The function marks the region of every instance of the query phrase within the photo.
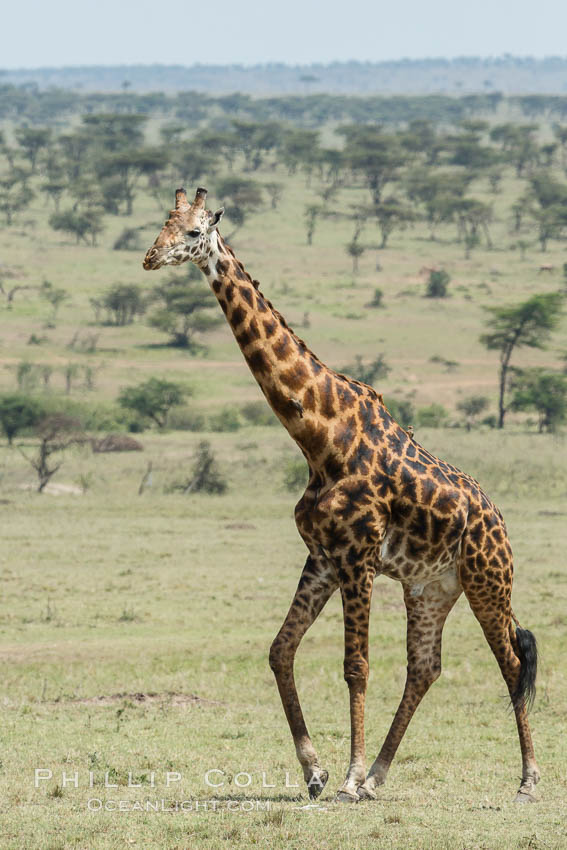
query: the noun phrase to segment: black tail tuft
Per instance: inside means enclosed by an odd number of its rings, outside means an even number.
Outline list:
[[[533,705],[536,693],[536,681],[538,654],[535,636],[528,630],[517,627],[515,633],[518,650],[518,655],[521,665],[519,679],[511,698],[513,707],[517,707],[525,704],[527,710],[529,711]]]

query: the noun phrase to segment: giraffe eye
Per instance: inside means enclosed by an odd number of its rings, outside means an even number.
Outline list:
[[[193,230],[189,231],[188,230],[187,235],[192,238],[196,238],[200,236],[201,232],[198,228]]]

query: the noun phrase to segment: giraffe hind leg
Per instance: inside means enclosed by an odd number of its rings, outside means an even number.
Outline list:
[[[404,598],[407,614],[407,676],[403,695],[395,716],[380,752],[372,766],[365,781],[357,790],[360,799],[376,799],[376,786],[384,784],[388,770],[415,711],[430,687],[441,674],[441,647],[442,633],[447,616],[461,594],[461,588],[456,578],[449,577],[444,580],[436,580],[426,585],[418,596],[412,594],[410,587],[404,587]]]
[[[537,667],[537,651],[535,639],[531,632],[518,627],[514,629],[511,610],[512,562],[508,549],[500,548],[498,561],[476,550],[472,554],[465,540],[461,580],[464,592],[474,613],[482,628],[486,639],[496,659],[509,692],[515,715],[522,756],[522,780],[515,802],[534,802],[533,790],[540,777],[533,746],[527,712],[535,693],[535,679]]]

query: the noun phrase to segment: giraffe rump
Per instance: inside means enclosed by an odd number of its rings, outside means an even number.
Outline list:
[[[517,655],[521,663],[520,674],[515,688],[511,696],[512,707],[520,707],[524,704],[528,711],[532,708],[536,693],[536,682],[538,655],[536,638],[531,631],[517,627],[516,631]]]

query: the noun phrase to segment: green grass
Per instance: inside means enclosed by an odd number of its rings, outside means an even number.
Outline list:
[[[349,754],[347,689],[342,677],[342,620],[339,598],[333,598],[302,644],[297,660],[297,681],[309,728],[331,778],[318,807],[309,809],[290,737],[266,655],[289,606],[306,553],[293,524],[294,496],[284,488],[285,470],[298,453],[281,428],[244,428],[234,433],[143,433],[144,453],[94,456],[87,447],[70,451],[54,483],[88,490],[82,495],[35,495],[32,472],[18,452],[0,446],[1,573],[2,745],[0,772],[0,847],[11,848],[201,847],[342,848],[359,847],[488,850],[565,847],[566,746],[565,741],[567,598],[565,507],[567,475],[564,438],[536,435],[518,418],[507,432],[417,429],[416,438],[429,449],[476,476],[505,513],[516,558],[514,609],[522,624],[536,632],[543,658],[532,724],[542,778],[537,806],[511,805],[520,775],[519,747],[500,674],[467,603],[461,599],[447,622],[444,644],[444,673],[414,718],[377,803],[343,808],[331,801],[344,776]],[[383,351],[393,370],[380,387],[387,397],[411,398],[416,406],[440,402],[453,412],[461,396],[480,392],[497,398],[497,357],[480,346],[485,304],[511,303],[560,286],[560,273],[537,277],[540,261],[562,266],[563,248],[554,242],[545,256],[531,248],[524,264],[509,248],[507,212],[524,187],[509,175],[495,200],[494,252],[479,248],[467,262],[449,227],[430,243],[422,226],[392,236],[390,249],[364,253],[355,279],[344,246],[351,237],[350,225],[326,220],[319,224],[312,249],[304,244],[303,208],[315,198],[300,178],[279,173],[286,186],[280,210],[255,214],[235,239],[234,249],[293,326],[309,311],[311,328],[298,331],[327,363],[336,367]],[[125,328],[95,327],[88,300],[116,282],[155,286],[164,275],[143,273],[140,255],[109,250],[126,221],[109,217],[99,248],[76,247],[46,227],[47,210],[38,199],[4,236],[3,261],[32,285],[46,279],[72,293],[53,330],[43,327],[50,309],[33,294],[20,293],[11,312],[2,309],[0,390],[15,389],[14,367],[23,359],[62,368],[70,361],[99,367],[96,391],[74,390],[70,398],[110,406],[121,387],[154,375],[190,382],[196,391],[191,406],[206,413],[262,397],[226,325],[210,335],[208,357],[196,359],[161,345],[165,338],[142,321]],[[400,586],[381,577],[376,583],[371,625],[371,670],[367,714],[368,761],[377,754],[401,695],[405,668],[405,618]],[[166,495],[167,486],[190,467],[192,454],[203,435],[210,439],[230,488],[223,496]],[[221,801],[217,811],[165,812],[88,811],[88,799]],[[452,275],[451,298],[439,303],[425,299],[420,267],[442,263]],[[152,244],[164,213],[141,194],[128,225],[147,224],[143,243]],[[557,366],[563,338],[558,332],[547,351],[521,352],[518,364]],[[100,334],[95,355],[77,354],[66,347],[76,331]],[[261,800],[261,811],[228,811],[228,801]],[[203,780],[208,769],[222,769],[225,785],[216,791]],[[344,189],[339,205],[366,200],[363,189]],[[152,485],[140,497],[137,490],[149,460],[153,463]],[[365,308],[377,286],[384,290],[384,310]],[[50,768],[54,778],[34,788],[34,768]],[[238,788],[235,778],[240,770],[252,774],[251,787]],[[165,772],[180,771],[184,780],[167,789]],[[63,376],[54,372],[51,394],[63,394]],[[63,773],[79,775],[79,789],[63,783]],[[48,338],[40,347],[27,345],[31,333]],[[127,788],[129,770],[139,783],[143,788]],[[105,771],[119,789],[103,788]],[[435,356],[458,362],[451,372]],[[300,787],[286,789],[285,771]],[[262,771],[276,788],[262,788]],[[481,180],[474,193],[488,197]]]
[[[166,848],[237,846],[299,847],[311,842],[326,848],[362,847],[374,841],[386,848],[564,847],[565,746],[567,579],[564,568],[566,468],[555,462],[553,485],[548,492],[537,470],[551,470],[560,445],[531,436],[434,431],[420,434],[423,444],[478,475],[505,513],[517,561],[513,606],[522,624],[537,633],[542,657],[538,697],[531,721],[542,774],[538,805],[522,808],[511,804],[520,772],[519,749],[500,674],[468,605],[462,598],[449,618],[444,637],[444,672],[413,720],[378,802],[344,808],[331,802],[346,770],[349,749],[347,688],[342,678],[342,619],[339,599],[335,595],[300,647],[296,666],[298,686],[313,739],[332,778],[317,808],[309,808],[291,740],[266,655],[291,600],[305,553],[292,521],[293,495],[284,490],[282,467],[295,453],[286,434],[275,428],[248,428],[235,434],[210,435],[231,489],[221,497],[164,495],[163,486],[201,438],[196,434],[143,435],[144,455],[69,455],[60,482],[73,483],[79,470],[91,472],[93,483],[85,495],[37,496],[19,489],[14,451],[3,450],[3,542],[0,565],[4,596],[0,625],[3,678],[1,795],[3,848],[113,847],[135,845]],[[405,622],[401,588],[382,577],[376,581],[371,624],[371,673],[367,706],[368,760],[378,752],[404,686]],[[170,813],[88,811],[88,800],[126,801],[125,806],[164,799],[166,808],[178,801],[209,801],[209,810]],[[138,482],[150,457],[154,463],[153,486],[138,497]],[[34,768],[49,768],[54,777],[34,788]],[[213,790],[204,778],[211,769],[224,771],[211,777],[225,785]],[[166,771],[181,772],[183,780],[167,788]],[[78,775],[79,787],[63,786],[63,774]],[[251,774],[250,787],[237,787],[237,773]],[[128,772],[136,783],[145,775],[141,788],[128,788]],[[105,772],[118,788],[103,788]],[[260,810],[242,811],[242,805],[260,805]],[[155,694],[142,701],[135,694]]]

